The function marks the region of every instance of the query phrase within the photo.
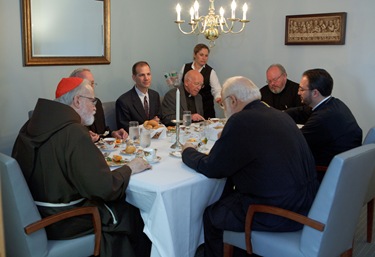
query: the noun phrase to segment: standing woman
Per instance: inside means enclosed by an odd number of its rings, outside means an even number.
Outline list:
[[[206,119],[215,117],[214,100],[218,103],[222,102],[221,101],[221,86],[218,78],[216,73],[213,68],[208,65],[207,63],[210,51],[208,46],[204,44],[197,44],[194,49],[193,62],[184,65],[181,70],[182,77],[182,81],[184,81],[184,77],[186,73],[190,70],[197,70],[203,75],[204,79],[204,87],[198,92],[202,95],[203,104],[204,118]]]

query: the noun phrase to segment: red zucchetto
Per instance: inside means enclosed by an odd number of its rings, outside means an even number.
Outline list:
[[[82,78],[74,77],[71,77],[67,78],[62,78],[58,85],[56,90],[55,97],[58,98],[68,92],[79,86],[82,82],[83,80]]]

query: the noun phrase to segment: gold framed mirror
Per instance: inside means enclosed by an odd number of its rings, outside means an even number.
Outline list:
[[[25,66],[52,65],[71,65],[94,64],[110,64],[110,0],[22,0],[23,49]]]

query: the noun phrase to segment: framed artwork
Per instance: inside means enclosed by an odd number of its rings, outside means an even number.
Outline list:
[[[302,15],[292,15],[286,16],[285,25],[285,45],[345,45],[346,18],[347,14],[346,12],[341,12],[339,13],[308,14]]]

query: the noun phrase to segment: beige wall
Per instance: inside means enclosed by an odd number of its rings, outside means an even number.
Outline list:
[[[375,95],[373,50],[375,18],[372,12],[375,8],[375,0],[330,0],[303,1],[297,0],[267,0],[259,1],[251,0],[249,16],[251,20],[244,33],[235,36],[221,35],[211,53],[209,64],[215,68],[222,83],[229,76],[242,75],[249,77],[260,87],[265,84],[265,70],[269,64],[277,62],[284,64],[288,72],[289,78],[298,82],[303,71],[310,68],[321,67],[327,69],[335,79],[334,95],[348,104],[365,133],[375,122],[375,103],[372,99]],[[157,1],[111,0],[112,48],[112,61],[110,65],[100,65],[90,66],[99,85],[96,91],[97,95],[104,101],[114,100],[132,86],[131,67],[134,62],[141,60],[149,61],[153,74],[153,87],[163,95],[168,89],[164,82],[163,73],[174,69],[179,70],[182,64],[191,61],[192,49],[197,42],[208,42],[202,37],[187,36],[180,34],[173,22],[176,18],[174,8],[178,1],[172,0]],[[56,85],[61,77],[67,76],[76,66],[58,66],[24,67],[22,61],[20,1],[0,0],[0,128],[0,152],[9,153],[19,129],[27,119],[27,111],[33,108],[38,97],[53,98]],[[284,46],[285,16],[289,15],[328,12],[348,12],[346,44],[339,46]],[[202,6],[201,13],[206,13],[207,5],[206,0],[200,0]],[[216,7],[228,1],[219,1]],[[243,1],[238,1],[238,5],[242,5]]]

